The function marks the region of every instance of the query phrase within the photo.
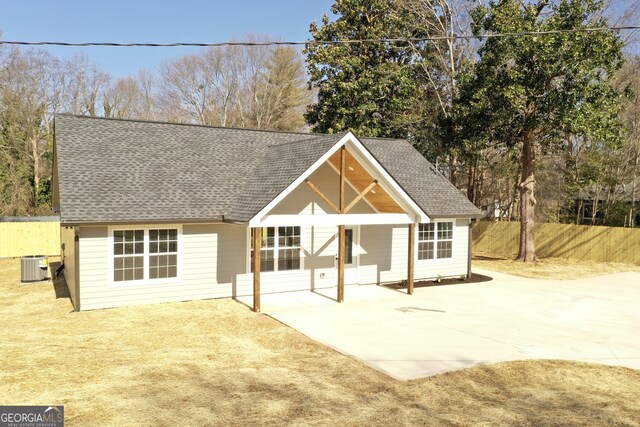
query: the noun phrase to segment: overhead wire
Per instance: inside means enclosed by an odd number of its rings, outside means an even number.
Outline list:
[[[28,41],[0,40],[0,45],[37,46],[99,47],[212,47],[235,46],[269,46],[322,45],[356,44],[365,43],[408,43],[465,39],[483,39],[509,37],[536,36],[570,33],[585,33],[609,31],[623,31],[640,30],[640,26],[611,26],[609,27],[600,27],[554,30],[477,34],[479,35],[462,34],[422,37],[392,38],[360,39],[320,40],[292,41],[245,41],[205,42],[144,43],[140,42],[123,43],[117,42],[71,42],[49,41]]]

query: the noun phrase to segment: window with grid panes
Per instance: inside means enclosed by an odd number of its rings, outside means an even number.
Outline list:
[[[113,233],[114,243],[114,282],[138,280],[144,279],[144,230],[118,230]]]
[[[159,229],[113,230],[113,282],[139,281],[173,278],[178,277],[178,228],[173,228]]]
[[[149,231],[149,279],[177,277],[177,249],[178,245],[177,238],[177,229],[153,229]]]
[[[260,271],[264,272],[294,270],[300,269],[301,233],[301,228],[298,226],[290,227],[266,227],[262,228],[261,239],[261,266]],[[251,272],[253,272],[253,259],[254,255],[253,246],[253,228],[251,234],[251,260],[250,264]]]
[[[436,255],[438,259],[447,258],[451,258],[452,256],[453,225],[453,222],[437,222],[437,239],[436,243],[437,247]]]
[[[427,223],[419,224],[418,231],[418,239],[417,237],[418,246],[417,250],[418,260],[443,259],[452,258],[453,222],[437,222],[433,223]]]
[[[300,269],[300,227],[291,226],[293,227],[278,227],[278,270],[296,270]]]

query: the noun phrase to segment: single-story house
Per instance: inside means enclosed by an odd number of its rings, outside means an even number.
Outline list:
[[[260,294],[336,287],[337,302],[343,302],[346,285],[407,281],[409,294],[413,291],[413,280],[470,275],[470,222],[482,213],[404,139],[359,138],[349,131],[338,134],[295,133],[58,115],[55,119],[53,206],[60,213],[64,271],[76,311],[152,302],[247,296],[253,295],[254,309],[259,311]]]

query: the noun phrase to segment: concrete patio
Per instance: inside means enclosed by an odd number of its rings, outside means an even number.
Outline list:
[[[349,286],[345,288],[345,304],[336,304],[334,288],[315,292],[297,292],[262,295],[262,311],[313,339],[391,376],[403,380],[419,378],[475,365],[526,359],[568,359],[623,366],[640,369],[640,273],[626,273],[576,280],[536,280],[476,269],[478,273],[494,277],[492,282],[416,288],[414,296],[379,286]]]

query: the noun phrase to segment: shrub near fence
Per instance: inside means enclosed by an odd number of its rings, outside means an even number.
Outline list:
[[[27,255],[46,255],[55,256],[60,255],[60,222],[50,217],[43,218],[4,218],[0,220],[0,258],[13,257],[19,257]]]
[[[536,252],[539,257],[554,257],[575,259],[585,261],[630,263],[640,265],[640,229],[548,223],[538,223],[535,227]],[[518,252],[520,223],[516,222],[495,222],[481,221],[473,225],[472,235],[474,255],[489,255],[516,256]]]

